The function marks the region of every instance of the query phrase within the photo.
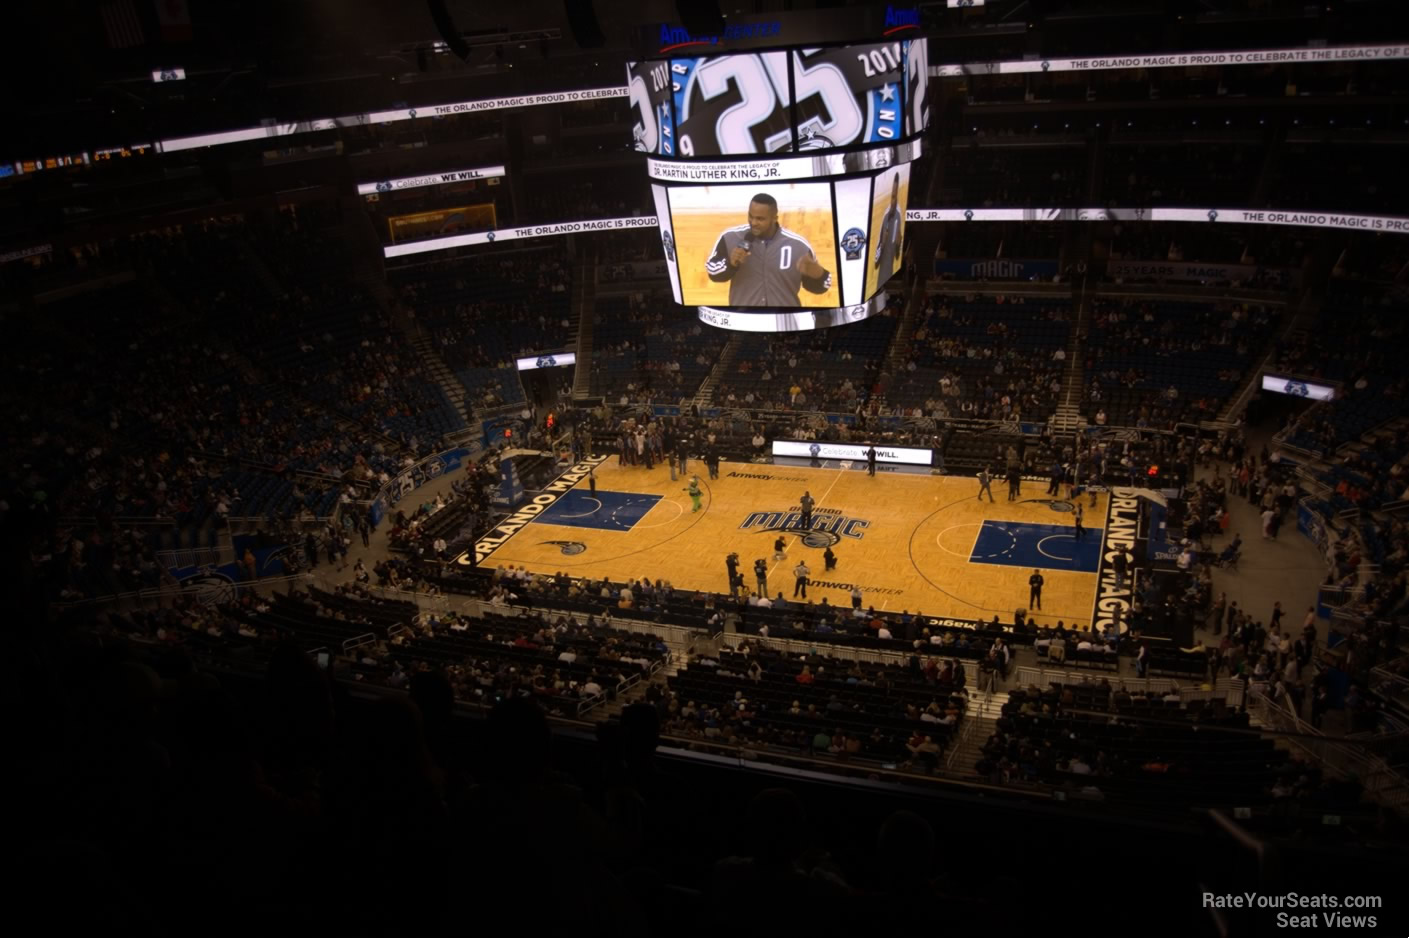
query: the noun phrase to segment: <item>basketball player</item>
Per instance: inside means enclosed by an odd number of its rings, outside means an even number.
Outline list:
[[[898,208],[899,194],[899,172],[893,178],[889,203],[877,234],[874,256],[874,264],[877,270],[877,287],[888,281],[894,273],[895,263],[895,255],[899,247],[901,224],[901,216]]]
[[[1084,537],[1085,531],[1083,524],[1083,509],[1080,503],[1076,502],[1074,505],[1074,539],[1080,541]]]
[[[773,196],[761,192],[752,198],[748,207],[746,224],[727,229],[720,235],[713,253],[704,266],[711,281],[729,283],[729,306],[801,306],[798,289],[803,288],[814,294],[824,294],[832,285],[832,275],[818,263],[815,253],[805,238],[779,225],[777,203]]]

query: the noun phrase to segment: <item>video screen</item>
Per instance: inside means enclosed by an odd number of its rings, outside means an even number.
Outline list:
[[[632,111],[634,147],[637,151],[666,156],[674,156],[673,125],[670,112],[671,100],[671,87],[669,63],[663,60],[628,63],[628,98]]]
[[[742,54],[670,60],[670,68],[679,155],[704,157],[791,151],[794,137],[789,105],[788,58],[785,52]]]
[[[895,141],[903,136],[903,50],[901,41],[881,44],[795,51],[793,57],[799,151]]]
[[[745,307],[839,307],[840,299],[836,237],[831,184],[780,182],[672,188],[668,190],[673,241],[680,273],[680,295],[685,305]]]
[[[703,158],[825,150],[893,142],[923,134],[928,120],[928,65],[926,40],[916,39],[856,45],[651,60],[628,64],[628,91],[633,111],[635,149],[663,156]]]
[[[873,195],[870,208],[870,240],[867,253],[864,295],[868,297],[881,289],[900,268],[905,222],[905,211],[908,204],[910,167],[907,163],[886,170],[874,178]]]
[[[661,237],[662,248],[675,303],[684,305],[681,294],[679,267],[679,256],[675,242],[673,227],[671,220],[667,187],[654,183],[651,188]]]
[[[923,39],[907,40],[904,45],[906,93],[906,119],[905,134],[909,136],[923,132],[928,126],[930,105],[928,91],[929,68],[927,50],[927,40]]]
[[[869,237],[869,220],[872,197],[872,179],[867,177],[838,180],[834,183],[837,241],[841,256],[839,264],[841,272],[843,303],[849,305],[861,302],[866,282],[866,271]]]

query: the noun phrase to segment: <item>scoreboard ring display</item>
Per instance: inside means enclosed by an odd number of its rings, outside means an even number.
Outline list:
[[[627,65],[628,95],[633,113],[635,146],[639,151],[661,157],[692,159],[813,152],[895,143],[921,135],[928,123],[929,109],[927,40],[920,37],[876,42],[796,47],[767,51],[685,55],[648,59]]]
[[[874,311],[876,298],[900,266],[912,162],[923,154],[922,135],[928,123],[928,69],[926,40],[912,39],[654,59],[628,64],[628,88],[635,122],[635,144],[646,160],[674,301],[701,309],[701,320],[723,328],[775,331],[821,328],[857,321]]]

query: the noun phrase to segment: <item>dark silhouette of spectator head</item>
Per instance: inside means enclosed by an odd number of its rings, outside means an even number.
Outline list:
[[[551,743],[551,731],[545,715],[534,701],[520,698],[510,698],[497,703],[488,717],[488,763],[485,767],[487,776],[506,783],[528,784],[540,782],[548,771]]]
[[[454,692],[444,673],[438,670],[418,672],[411,677],[408,687],[410,698],[418,705],[427,727],[438,724],[452,716],[454,703]]]
[[[658,712],[654,706],[643,703],[631,704],[621,713],[621,737],[624,756],[630,763],[650,759],[659,744],[660,729]]]
[[[433,765],[425,741],[420,710],[412,700],[405,698],[385,698],[377,702],[371,709],[367,723],[367,744],[364,751],[369,769],[383,784],[395,787],[417,786],[428,783],[433,786],[439,783],[438,772]]]
[[[331,690],[325,675],[307,654],[294,645],[286,643],[275,650],[269,663],[266,723],[271,759],[277,763],[282,760],[304,761],[315,758],[331,745],[334,722]]]
[[[894,892],[903,895],[929,881],[935,842],[934,829],[922,816],[910,811],[897,811],[884,821],[878,833],[877,850],[880,865],[886,872],[888,884]]]
[[[156,719],[158,702],[162,689],[162,682],[156,672],[147,665],[129,661],[115,663],[104,675],[96,702],[101,721],[112,727],[122,727],[135,731],[148,727]]]
[[[809,834],[805,809],[800,799],[791,790],[776,788],[763,790],[751,800],[747,813],[747,825],[754,839],[753,854],[756,861],[766,865],[781,865],[790,861],[804,849]]]

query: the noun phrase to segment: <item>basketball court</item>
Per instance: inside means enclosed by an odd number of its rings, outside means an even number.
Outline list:
[[[1015,609],[1028,607],[1028,577],[1038,568],[1045,578],[1041,610],[1031,611],[1038,623],[1089,626],[1096,597],[1109,496],[1100,493],[1095,506],[1083,495],[1085,536],[1076,539],[1071,502],[1046,496],[1046,483],[1025,482],[1019,499],[1008,502],[1006,482],[993,481],[994,502],[977,500],[978,480],[882,468],[869,477],[863,464],[831,461],[799,466],[722,462],[718,479],[710,480],[702,462],[690,462],[691,474],[699,473],[702,509],[693,512],[686,477],[672,483],[668,466],[617,466],[615,458],[596,457],[571,468],[477,543],[475,549],[482,567],[519,566],[534,572],[609,579],[666,578],[678,589],[727,592],[726,555],[736,551],[747,588],[755,589],[754,560],[767,560],[769,594],[793,600],[794,566],[803,559],[812,571],[807,598],[849,608],[852,585],[861,587],[864,604],[880,610],[920,612],[935,618],[1011,620]],[[801,530],[799,500],[808,491],[816,501],[810,530]],[[823,552],[830,545],[838,560],[835,570],[824,571]],[[783,535],[786,558],[774,560],[774,543]],[[589,491],[587,466],[595,466],[596,493]]]

